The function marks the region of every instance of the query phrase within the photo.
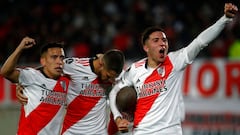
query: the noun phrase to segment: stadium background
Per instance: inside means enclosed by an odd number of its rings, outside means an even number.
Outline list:
[[[2,0],[0,3],[0,66],[17,46],[25,35],[35,38],[37,42],[37,46],[24,52],[19,61],[20,66],[23,65],[38,66],[39,56],[39,47],[47,42],[55,41],[64,42],[66,45],[66,52],[67,56],[89,57],[102,52],[110,48],[117,48],[121,50],[125,53],[128,64],[145,56],[140,44],[139,45],[140,34],[147,26],[154,25],[160,25],[165,30],[168,37],[171,51],[184,47],[205,28],[215,22],[223,13],[223,6],[226,1],[204,0],[198,1],[176,0],[161,1],[159,0],[58,0],[35,0],[31,1],[23,0]],[[234,22],[227,26],[218,38],[214,41],[198,55],[197,60],[186,70],[183,92],[186,110],[186,115],[184,123],[185,135],[235,135],[240,134],[240,82],[240,42],[240,19],[239,12]],[[15,87],[0,76],[0,130],[2,135],[11,135],[15,134],[17,126],[19,111],[19,105],[15,97]],[[236,4],[240,7],[239,2]]]

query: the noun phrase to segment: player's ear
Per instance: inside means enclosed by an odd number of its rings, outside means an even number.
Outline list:
[[[149,49],[147,45],[143,45],[143,48],[145,52],[148,52]]]
[[[45,58],[41,57],[40,60],[41,65],[44,66],[46,62],[45,63]]]
[[[100,57],[99,60],[100,67],[103,68],[104,66],[104,62],[103,57]]]

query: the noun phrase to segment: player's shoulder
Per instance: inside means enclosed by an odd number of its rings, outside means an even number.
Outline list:
[[[95,75],[92,70],[91,65],[92,65],[91,62],[92,62],[90,58],[83,58],[71,57],[73,58],[68,58],[64,59],[64,63],[63,70],[64,74],[66,74],[71,75],[69,74],[76,76],[74,75],[79,76],[81,73],[81,75],[85,74],[92,75],[94,74]]]
[[[188,53],[187,52],[186,47],[184,48],[182,48],[176,51],[170,52],[168,55],[168,62],[166,63],[172,64],[175,70],[178,70],[176,71],[184,69],[186,66],[187,65],[191,63],[191,61],[189,61]]]
[[[69,58],[65,58],[64,60],[64,64],[69,65],[76,65],[89,66],[90,64],[90,60],[89,62],[90,58],[83,58],[75,57],[71,57]]]
[[[28,67],[23,67],[19,68],[19,67],[16,69],[22,72],[25,72],[34,73],[39,71],[38,68]]]
[[[18,78],[26,78],[23,80],[28,80],[29,82],[33,82],[37,80],[38,80],[39,82],[40,78],[44,77],[44,76],[40,70],[40,68],[36,67],[37,68],[30,67],[27,67],[23,68],[18,68],[18,69],[20,72],[20,77]]]
[[[138,73],[146,69],[146,60],[148,59],[145,58],[143,59],[142,59],[132,63],[128,68],[127,67],[125,71],[127,74],[131,74],[133,76]]]
[[[147,58],[143,58],[143,59],[136,61],[133,63],[132,64],[130,67],[133,69],[138,69],[145,68],[147,60]]]
[[[184,55],[185,57],[187,55],[186,48],[187,47],[183,47],[183,48],[173,51],[172,51],[168,53],[168,57],[171,59],[182,59]]]

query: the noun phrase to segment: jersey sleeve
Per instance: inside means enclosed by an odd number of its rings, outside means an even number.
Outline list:
[[[187,53],[188,61],[193,61],[196,56],[197,56],[200,51],[201,50],[205,47],[219,35],[222,31],[228,22],[229,23],[232,19],[225,17],[227,16],[222,16],[218,21],[209,27],[198,35],[197,38],[196,38],[185,48]]]
[[[37,81],[34,76],[35,76],[34,71],[35,73],[35,69],[30,68],[26,68],[24,69],[18,68],[18,69],[20,72],[19,79],[19,83],[24,86],[30,85],[31,84],[35,82],[36,81]]]
[[[78,73],[80,72],[76,72],[77,65],[78,63],[76,62],[80,59],[78,58],[67,58],[63,60],[65,61],[64,62],[63,73],[67,75],[71,76]]]
[[[212,41],[221,33],[227,23],[229,23],[232,19],[225,17],[227,16],[222,16],[218,21],[199,34],[188,46],[179,50],[178,51],[169,53],[170,59],[175,62],[173,62],[175,66],[178,70],[182,70],[183,69],[189,64],[191,64],[196,57],[203,48],[207,46]]]

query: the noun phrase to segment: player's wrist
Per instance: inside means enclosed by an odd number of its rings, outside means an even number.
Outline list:
[[[122,117],[121,116],[117,116],[115,120],[115,121],[117,124],[119,120],[122,120]]]

